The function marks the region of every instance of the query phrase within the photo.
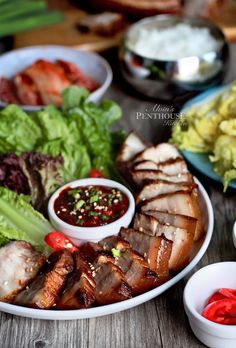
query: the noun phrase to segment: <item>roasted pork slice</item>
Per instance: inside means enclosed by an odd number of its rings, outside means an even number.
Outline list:
[[[136,162],[134,163],[133,168],[135,170],[158,170],[158,166],[155,162],[147,160],[143,160],[145,161]]]
[[[192,249],[193,243],[194,234],[190,232],[186,229],[173,226],[168,223],[166,224],[159,222],[157,219],[150,215],[142,214],[139,213],[135,215],[134,224],[134,228],[147,234],[152,235],[160,236],[164,234],[166,238],[173,242],[171,256],[169,262],[169,269],[172,271],[178,271],[182,269],[186,265],[189,260]]]
[[[132,291],[131,287],[127,284],[126,279],[124,274],[119,267],[114,264],[114,258],[106,255],[100,254],[97,258],[93,265],[94,267],[94,277],[96,284],[96,291],[95,293],[96,303],[100,305],[104,305],[113,303],[121,301],[128,299],[132,297]]]
[[[168,175],[173,176],[185,173],[188,173],[188,169],[185,161],[181,158],[174,158],[176,159],[171,159],[164,162],[162,162],[157,165],[157,169]]]
[[[117,236],[112,236],[106,238],[99,242],[107,252],[108,251],[112,252],[114,248],[117,253],[117,257],[114,258],[114,263],[121,269],[125,276],[127,282],[132,289],[133,296],[144,292],[154,287],[158,284],[158,278],[156,273],[150,269],[146,260],[139,254],[132,249],[131,248],[129,243],[123,239]]]
[[[69,277],[66,287],[63,292],[56,304],[56,308],[61,309],[73,309],[88,308],[94,303],[95,299],[95,288],[96,284],[92,274],[92,270],[88,263],[81,257],[80,253],[77,252],[73,254],[75,264],[75,268],[73,273]]]
[[[181,183],[177,183],[160,180],[158,180],[145,185],[139,193],[136,198],[136,202],[137,204],[141,203],[146,200],[153,198],[160,195],[179,191],[186,191],[193,190],[197,188],[197,185],[194,183],[189,183],[185,182]]]
[[[44,256],[40,253],[35,250],[30,244],[24,241],[13,241],[0,248],[0,272],[1,276],[0,285],[0,301],[7,302],[12,302],[17,294],[27,286],[35,277],[46,260]]]
[[[90,263],[93,263],[96,259],[98,257],[98,253],[103,251],[103,247],[100,245],[96,243],[92,242],[87,242],[80,246],[80,253],[83,258]]]
[[[189,173],[184,173],[172,176],[166,174],[159,170],[131,170],[131,176],[132,180],[135,184],[139,186],[143,186],[145,183],[159,180],[166,181],[174,183],[189,183],[193,182],[193,178],[191,174]]]
[[[114,236],[109,236],[99,241],[99,244],[103,249],[104,250],[109,252],[114,248],[120,251],[122,251],[131,248],[131,247],[128,241],[126,241],[118,236],[116,236],[112,235]]]
[[[133,249],[143,256],[147,261],[150,268],[157,273],[159,282],[162,282],[168,279],[169,273],[169,260],[171,255],[172,245],[172,241],[170,241],[163,236],[159,237],[155,236],[151,236],[139,231],[132,229],[121,228],[120,233],[121,237],[129,242]]]
[[[189,233],[194,236],[196,231],[197,219],[189,216],[179,214],[175,214],[163,212],[155,210],[149,210],[151,211],[147,211],[144,213],[154,217],[160,222],[162,223],[169,224],[176,227],[188,230]]]
[[[56,300],[58,296],[64,288],[67,277],[73,270],[73,259],[71,254],[68,250],[64,249],[63,251],[52,253],[40,273],[28,287],[17,295],[14,302],[15,304],[33,308],[48,309],[55,305]]]
[[[164,162],[168,160],[177,158],[182,157],[181,155],[175,146],[168,143],[162,143],[155,146],[153,146],[149,147],[140,153],[136,155],[133,159],[133,163],[139,162],[145,160],[152,161],[158,164],[159,163]]]
[[[52,62],[40,59],[26,69],[22,72],[29,77],[33,82],[36,86],[44,105],[52,103],[56,105],[61,105],[62,101],[60,95],[62,90],[70,85],[70,81],[66,76],[62,68],[53,63]]]
[[[130,162],[129,161],[136,155],[142,151],[148,146],[146,142],[141,138],[133,131],[129,133],[124,142],[118,155],[117,160],[118,164]]]
[[[194,194],[190,191],[177,191],[179,192],[170,193],[158,196],[144,202],[141,208],[142,212],[146,213],[144,212],[151,210],[156,210],[168,213],[175,214],[180,214],[192,217],[198,220],[194,237],[194,241],[198,240],[204,234],[204,229],[201,220],[201,215],[199,207]]]

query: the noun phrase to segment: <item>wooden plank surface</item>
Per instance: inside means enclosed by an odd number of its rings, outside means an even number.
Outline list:
[[[0,313],[0,348],[112,348],[190,348],[199,348],[203,346],[193,335],[187,322],[183,307],[182,298],[183,291],[187,278],[159,297],[135,308],[116,314],[99,318],[73,321],[44,321],[22,318],[11,315]],[[231,234],[234,220],[236,216],[236,190],[229,191],[226,195],[222,195],[222,186],[193,171],[206,187],[213,204],[215,215],[215,225],[213,238],[206,254],[195,270],[207,264],[219,261],[236,261],[236,252],[233,246]],[[169,129],[161,120],[136,120],[136,113],[153,107],[156,103],[136,95],[128,88],[122,84],[117,73],[117,63],[113,62],[113,69],[117,77],[106,96],[114,99],[122,106],[124,113],[124,118],[119,124],[127,130],[134,128],[141,132],[150,141],[158,142],[168,139]],[[228,81],[236,79],[236,68],[234,62],[236,55],[236,44],[231,49],[232,60],[228,76]]]

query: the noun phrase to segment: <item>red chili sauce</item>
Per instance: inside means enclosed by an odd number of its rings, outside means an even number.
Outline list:
[[[88,186],[81,186],[74,188],[68,187],[61,192],[54,203],[54,209],[57,216],[65,222],[71,225],[85,227],[93,227],[106,225],[118,219],[124,215],[128,209],[129,203],[128,198],[120,189],[105,186],[92,185]]]

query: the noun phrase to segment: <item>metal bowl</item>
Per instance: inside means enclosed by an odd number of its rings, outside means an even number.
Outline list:
[[[119,55],[122,73],[126,81],[138,91],[147,96],[165,100],[170,100],[178,96],[182,96],[188,92],[192,91],[201,91],[220,83],[223,79],[227,66],[229,51],[227,42],[223,33],[216,25],[204,19],[189,17],[166,15],[159,15],[141,20],[131,26],[128,30],[125,35],[119,51]],[[169,28],[181,23],[185,23],[197,28],[208,28],[211,34],[218,42],[218,46],[215,51],[211,51],[200,56],[192,56],[186,57],[176,60],[161,60],[149,58],[136,53],[131,47],[130,42],[136,39],[140,28],[151,29],[155,28],[160,29]]]

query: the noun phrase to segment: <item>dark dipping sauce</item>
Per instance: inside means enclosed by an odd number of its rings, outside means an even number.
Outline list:
[[[83,227],[94,227],[106,225],[118,219],[124,215],[128,209],[129,205],[128,197],[119,189],[105,186],[92,185],[88,186],[81,186],[74,188],[68,187],[61,192],[54,203],[54,209],[57,216],[65,222],[71,225]]]

